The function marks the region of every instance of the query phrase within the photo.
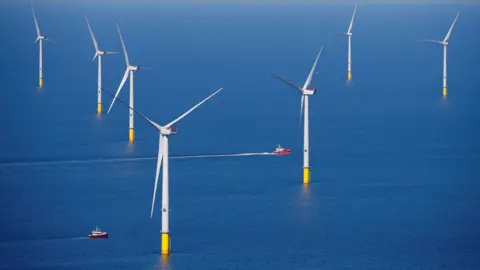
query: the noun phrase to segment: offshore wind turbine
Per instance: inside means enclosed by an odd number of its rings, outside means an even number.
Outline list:
[[[302,113],[304,113],[304,132],[303,171],[303,184],[309,184],[310,180],[309,150],[309,96],[316,94],[316,89],[310,88],[309,87],[311,83],[313,75],[315,71],[318,61],[323,49],[323,45],[320,50],[309,74],[302,88],[293,82],[282,78],[274,74],[272,75],[297,90],[301,94],[301,98],[300,121],[302,116]]]
[[[95,50],[95,54],[92,60],[92,64],[94,62],[97,57],[98,57],[98,78],[97,99],[97,111],[98,115],[102,115],[102,57],[103,55],[114,54],[118,54],[118,52],[107,52],[99,49],[98,43],[88,21],[87,17],[85,15],[85,19],[92,39]]]
[[[155,180],[152,202],[150,218],[154,217],[153,216],[156,195],[158,184],[159,173],[161,169],[163,160],[162,190],[162,215],[161,238],[161,252],[164,256],[170,254],[171,250],[171,241],[169,225],[169,168],[168,164],[169,158],[169,148],[168,144],[169,136],[172,135],[177,134],[177,129],[172,126],[208,100],[224,89],[222,87],[216,91],[171,122],[163,126],[162,126],[130,107],[131,110],[138,114],[156,128],[159,133],[159,146]],[[113,98],[118,100],[122,103],[127,106],[124,102],[116,97]]]
[[[126,70],[122,79],[122,80],[109,108],[107,114],[109,114],[115,101],[119,93],[123,87],[128,77],[130,78],[130,87],[129,110],[129,141],[130,143],[134,142],[135,137],[134,124],[134,115],[133,117],[134,109],[134,71],[138,71],[141,67],[138,65],[131,65],[129,61],[128,54],[126,49],[121,31],[117,23],[117,28],[120,38],[125,58],[126,66]]]
[[[354,10],[350,24],[348,29],[346,33],[344,33],[348,38],[348,72],[347,77],[348,81],[350,81],[352,77],[351,71],[352,73],[351,60],[351,38],[353,34],[352,29],[356,13],[357,5],[355,5]]]
[[[457,13],[457,14],[450,28],[443,41],[433,40],[421,40],[422,42],[437,43],[443,45],[444,49],[443,70],[443,97],[447,97],[447,47],[449,43],[448,42],[460,13]]]
[[[43,40],[53,42],[53,40],[47,38],[47,36],[42,35],[40,31],[39,25],[36,18],[35,12],[33,6],[31,6],[31,8],[33,16],[37,34],[37,39],[36,37],[35,43],[39,42],[39,88],[43,88]]]

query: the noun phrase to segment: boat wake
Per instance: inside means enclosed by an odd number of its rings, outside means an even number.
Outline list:
[[[89,237],[85,236],[83,237],[73,237],[53,238],[46,238],[22,240],[4,241],[0,242],[0,245],[16,244],[27,243],[41,242],[50,241],[59,241],[76,240],[80,240],[89,239]]]
[[[11,167],[34,166],[39,166],[62,165],[68,165],[96,163],[121,162],[132,162],[148,160],[154,160],[158,157],[154,156],[152,157],[142,157],[120,158],[100,158],[94,159],[72,160],[41,161],[17,162],[6,162],[0,163],[0,169],[3,167]],[[196,155],[174,156],[170,156],[169,159],[180,159],[203,158],[230,157],[255,156],[259,156],[274,155],[274,153],[268,152],[263,152],[259,153],[245,153],[223,154],[212,154]]]
[[[269,155],[273,155],[273,153],[265,152],[261,153],[247,153],[227,154],[222,154],[204,155],[200,155],[182,156],[178,156],[168,157],[171,159],[179,159],[198,158],[206,158],[225,157],[232,157],[251,156],[256,156]]]

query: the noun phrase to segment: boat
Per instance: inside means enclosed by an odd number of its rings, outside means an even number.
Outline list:
[[[278,155],[286,155],[291,153],[291,150],[290,149],[286,149],[282,147],[279,145],[278,145],[273,153],[273,154]]]
[[[106,232],[101,231],[101,229],[97,227],[93,230],[92,229],[92,233],[87,236],[90,238],[108,238],[108,233]]]

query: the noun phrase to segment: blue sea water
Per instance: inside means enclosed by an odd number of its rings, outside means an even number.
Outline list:
[[[479,190],[480,139],[479,38],[480,7],[476,5],[359,5],[353,39],[353,82],[346,84],[346,38],[341,35],[347,29],[353,7],[349,5],[214,5],[52,2],[35,4],[41,31],[57,42],[44,44],[44,89],[38,90],[38,53],[32,16],[27,4],[9,2],[0,4],[1,73],[0,210],[0,269],[480,269]],[[158,133],[136,116],[136,143],[128,146],[128,110],[116,103],[110,115],[96,116],[96,66],[88,67],[94,52],[83,15],[88,17],[102,49],[120,51],[115,22],[122,28],[131,63],[152,67],[135,73],[135,108],[162,124],[167,123],[221,86],[226,89],[176,125],[180,133],[169,140],[171,156],[263,152],[270,151],[279,143],[293,151],[288,157],[263,156],[175,159],[170,161],[172,255],[167,259],[160,257],[160,211],[149,221],[156,160],[128,158],[156,156]],[[299,124],[300,96],[270,75],[275,73],[302,84],[321,45],[325,48],[313,84],[319,91],[310,101],[312,183],[307,187],[302,186],[302,130]],[[448,50],[449,97],[441,98],[442,46],[418,43],[421,38],[443,39],[457,11],[462,11]],[[120,55],[104,58],[104,89],[115,92],[124,71],[124,58]],[[110,233],[110,239],[96,242],[85,237],[96,224]],[[119,96],[128,101],[127,87]],[[104,95],[104,110],[112,99]],[[115,159],[111,162],[97,162],[101,159]]]

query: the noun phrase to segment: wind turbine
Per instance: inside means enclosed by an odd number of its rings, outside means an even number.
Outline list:
[[[91,28],[88,20],[86,16],[85,15],[85,19],[92,39],[95,50],[95,54],[92,60],[92,64],[94,62],[97,57],[98,57],[98,79],[97,100],[97,111],[98,115],[102,115],[102,57],[103,55],[114,54],[118,54],[118,52],[107,52],[99,49],[98,43],[95,37]]]
[[[352,18],[348,29],[346,33],[344,33],[348,38],[348,76],[347,74],[348,81],[350,81],[352,77],[351,74],[352,69],[351,66],[351,38],[353,34],[352,31],[352,29],[356,13],[357,5],[355,5],[355,6]]]
[[[182,119],[205,102],[224,89],[221,88],[216,91],[177,118],[166,125],[162,126],[135,110],[134,111],[156,128],[159,133],[159,146],[157,164],[154,188],[150,218],[153,217],[159,174],[163,162],[162,191],[162,218],[161,241],[161,254],[168,255],[171,251],[171,243],[169,225],[169,174],[168,159],[169,149],[168,144],[169,136],[172,135],[177,134],[177,129],[172,126]],[[125,103],[116,97],[113,98],[118,100],[124,105],[129,106]],[[130,110],[134,109],[131,106]]]
[[[448,41],[450,37],[452,32],[460,13],[457,13],[457,14],[450,28],[443,41],[433,40],[421,40],[422,42],[437,43],[443,45],[444,49],[443,70],[443,97],[447,97],[447,51]]]
[[[31,8],[34,20],[37,33],[37,38],[35,41],[35,43],[39,42],[39,88],[43,88],[43,42],[44,40],[48,41],[53,42],[53,40],[47,38],[47,36],[42,36],[40,30],[39,25],[36,18],[35,12],[33,6],[31,6]]]
[[[120,91],[123,87],[128,77],[130,77],[130,83],[129,114],[129,142],[131,143],[135,140],[134,123],[134,119],[133,115],[134,111],[134,71],[138,71],[141,67],[138,65],[131,65],[129,61],[128,54],[124,43],[122,34],[118,24],[117,23],[117,28],[120,38],[125,58],[126,66],[126,70],[119,87],[109,108],[107,114],[109,114],[116,99]]]
[[[282,78],[274,74],[273,76],[294,88],[301,94],[301,100],[300,121],[302,116],[302,113],[304,113],[304,148],[303,155],[304,153],[303,170],[303,180],[304,184],[309,184],[310,180],[309,152],[309,96],[316,94],[316,89],[309,88],[318,61],[323,49],[323,45],[319,52],[311,70],[302,88],[293,82]]]

